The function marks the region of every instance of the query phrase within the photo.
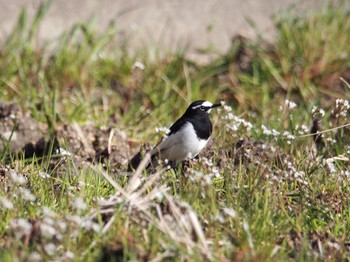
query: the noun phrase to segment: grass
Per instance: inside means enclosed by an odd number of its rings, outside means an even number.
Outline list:
[[[214,124],[213,143],[181,174],[159,169],[157,173],[148,175],[137,172],[130,178],[124,174],[125,165],[114,172],[110,161],[104,165],[89,161],[83,165],[77,160],[78,151],[70,151],[70,155],[58,154],[50,150],[42,156],[36,155],[28,158],[10,151],[9,143],[1,135],[3,143],[0,166],[0,200],[2,220],[0,224],[0,261],[44,261],[48,260],[83,261],[154,260],[229,261],[347,260],[350,255],[350,211],[349,207],[350,181],[349,91],[350,69],[350,11],[345,2],[325,5],[321,10],[304,13],[288,10],[276,17],[276,42],[270,45],[262,39],[250,41],[241,37],[235,38],[229,51],[204,67],[186,59],[186,52],[171,53],[161,58],[151,60],[146,49],[130,55],[117,37],[114,25],[110,25],[104,32],[96,32],[93,22],[75,25],[52,43],[40,44],[36,41],[37,30],[49,6],[49,1],[40,7],[33,21],[29,21],[23,10],[13,31],[3,43],[0,53],[0,93],[4,100],[17,103],[36,120],[47,125],[47,134],[53,136],[65,125],[89,123],[102,132],[108,126],[125,133],[133,152],[145,141],[156,142],[163,134],[155,132],[155,128],[168,127],[183,111],[191,100],[226,101],[226,106],[210,114]],[[323,132],[322,141],[310,135],[311,130]],[[142,62],[144,69],[134,65],[136,61]],[[69,152],[68,140],[62,146]],[[76,137],[81,138],[77,130]]]

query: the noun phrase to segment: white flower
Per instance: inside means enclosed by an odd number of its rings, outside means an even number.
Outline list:
[[[67,220],[74,223],[78,225],[82,223],[83,220],[82,217],[81,217],[77,215],[68,215],[67,218]]]
[[[45,245],[44,248],[47,253],[49,256],[53,256],[57,248],[53,243],[49,243]]]
[[[291,101],[287,99],[285,100],[285,104],[289,109],[293,109],[297,107],[297,104],[292,101]]]
[[[53,225],[51,226],[55,225],[56,221],[53,219],[49,217],[44,217],[43,219],[43,223],[44,223],[48,225]]]
[[[68,250],[67,250],[64,255],[65,257],[71,260],[73,260],[75,256],[74,253]]]
[[[295,136],[291,134],[287,131],[284,131],[283,136],[284,136],[288,139],[294,140],[295,138]]]
[[[91,230],[93,230],[95,232],[99,232],[101,229],[100,225],[90,220],[84,220],[86,221],[82,221],[84,222],[80,224],[80,227],[83,228],[88,231]]]
[[[272,129],[272,135],[275,136],[279,136],[280,134],[280,132],[274,129]]]
[[[309,133],[309,127],[304,124],[301,125],[301,130],[297,132],[300,134],[305,134]]]
[[[337,173],[336,172],[336,168],[334,164],[334,160],[333,158],[329,158],[324,161],[327,168],[331,174]]]
[[[41,223],[40,226],[41,235],[46,238],[48,239],[52,239],[55,235],[56,234],[56,230],[52,225],[44,223]]]
[[[54,218],[56,215],[56,213],[49,208],[50,207],[45,206],[42,208],[42,212],[45,217],[47,217]]]
[[[224,223],[225,221],[224,217],[219,213],[220,214],[218,214],[212,218],[214,221],[217,221],[221,223]]]
[[[6,209],[13,209],[14,206],[12,202],[6,198],[5,197],[1,197],[0,200],[2,207]]]
[[[58,148],[60,149],[57,149],[56,153],[59,154],[63,156],[71,156],[72,155],[71,152],[68,151],[63,148]]]
[[[337,250],[341,250],[341,246],[336,242],[330,241],[327,242],[328,246],[329,246],[336,249]]]
[[[168,134],[170,131],[171,130],[166,127],[157,127],[155,130],[156,133],[162,132],[160,133]]]
[[[236,211],[234,209],[230,208],[224,208],[223,211],[228,215],[233,218],[235,218],[237,215]]]
[[[132,67],[132,70],[138,69],[143,70],[145,69],[145,65],[139,61],[137,61],[132,65],[131,69]]]
[[[27,181],[27,179],[23,176],[14,171],[11,171],[7,173],[7,174],[12,182],[16,183],[17,184],[22,185],[26,183]]]
[[[326,116],[325,115],[325,111],[323,109],[316,106],[313,106],[312,110],[311,111],[312,114],[314,115],[318,115],[322,117]]]
[[[80,197],[76,197],[73,201],[72,205],[75,209],[80,210],[85,210],[87,207],[87,205],[84,200]]]
[[[202,159],[205,165],[210,166],[210,167],[213,166],[212,160],[205,157],[202,157]]]
[[[25,219],[21,218],[17,219],[15,219],[10,222],[10,226],[14,231],[17,238],[20,238],[25,235],[29,235],[32,229],[32,224]]]
[[[224,105],[223,107],[225,111],[230,112],[232,111],[232,107],[227,105]]]
[[[30,254],[27,259],[28,259],[29,262],[36,262],[41,261],[43,260],[41,255],[37,252],[34,252]]]
[[[244,119],[238,117],[231,113],[228,113],[227,115],[222,118],[226,120],[231,120],[226,125],[227,128],[233,130],[231,131],[236,131],[242,126],[248,131],[250,131],[252,127],[252,124]]]
[[[212,183],[212,177],[210,175],[206,175],[203,177],[207,185],[211,185]]]
[[[269,130],[266,126],[262,125],[261,124],[262,131],[263,129],[263,134],[266,135],[271,135],[272,134],[271,130]]]
[[[36,198],[31,192],[31,191],[25,188],[21,188],[19,189],[21,194],[22,194],[23,199],[30,202],[34,202],[36,199]]]
[[[39,176],[45,179],[48,178],[50,178],[50,175],[48,173],[41,171],[39,172]]]
[[[348,110],[350,109],[350,104],[348,100],[341,99],[337,99],[336,102],[336,107],[335,111],[337,111],[336,116],[337,117],[341,116],[346,117],[347,115]],[[333,111],[334,113],[334,110]]]
[[[57,223],[58,227],[61,231],[61,232],[65,232],[67,230],[67,226],[66,222],[62,221],[58,221]]]

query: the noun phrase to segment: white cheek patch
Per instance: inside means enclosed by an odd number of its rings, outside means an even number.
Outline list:
[[[213,104],[211,102],[207,101],[203,102],[201,105],[193,106],[192,109],[194,109],[194,110],[202,106],[207,107],[211,107]],[[210,112],[209,110],[208,112]]]
[[[210,103],[212,102],[207,101],[203,102],[202,106],[203,105],[205,107],[210,107],[214,104]]]

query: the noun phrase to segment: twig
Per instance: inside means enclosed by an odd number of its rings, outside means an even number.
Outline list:
[[[302,135],[296,136],[296,138],[300,138],[314,136],[320,134],[329,132],[339,129],[349,126],[350,126],[350,123],[349,123],[336,127],[322,131],[321,131],[314,133]]]
[[[131,193],[135,191],[141,183],[141,180],[140,176],[143,170],[145,169],[149,162],[151,158],[151,157],[150,153],[146,153],[144,157],[138,167],[134,174],[130,180],[126,188],[127,192]]]
[[[111,129],[111,130],[108,141],[108,146],[107,151],[108,149],[108,155],[112,154],[111,153],[111,147],[112,141],[114,134],[114,129]]]

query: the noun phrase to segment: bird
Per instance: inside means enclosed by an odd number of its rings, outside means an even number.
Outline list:
[[[158,164],[158,160],[162,160],[169,164],[170,167],[175,169],[180,162],[195,158],[204,148],[207,144],[212,134],[212,124],[209,117],[211,110],[222,105],[222,103],[214,104],[205,100],[198,100],[191,103],[183,115],[171,126],[167,135],[152,149],[148,151],[150,153],[151,159],[147,166],[147,171],[153,171]],[[142,153],[140,150],[130,161],[128,171],[136,170],[142,159]]]

